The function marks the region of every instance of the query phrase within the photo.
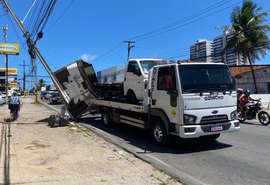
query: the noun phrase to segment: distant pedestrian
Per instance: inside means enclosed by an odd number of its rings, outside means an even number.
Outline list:
[[[13,93],[10,99],[9,103],[9,107],[12,118],[12,120],[14,120],[18,119],[20,111],[20,108],[22,105],[23,104],[16,92],[13,92]]]

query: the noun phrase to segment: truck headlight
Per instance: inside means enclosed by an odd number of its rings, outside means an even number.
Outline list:
[[[238,114],[236,109],[235,111],[233,111],[230,115],[231,120],[235,120],[238,119]]]
[[[184,115],[184,124],[195,124],[196,122],[196,116],[185,114]]]

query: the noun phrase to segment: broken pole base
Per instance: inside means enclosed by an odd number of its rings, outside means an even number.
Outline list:
[[[48,120],[48,125],[51,127],[65,126],[69,125],[69,120],[66,118],[64,118],[59,115],[51,115]]]

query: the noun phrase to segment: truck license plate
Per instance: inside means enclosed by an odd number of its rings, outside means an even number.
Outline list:
[[[215,125],[211,126],[211,132],[221,131],[222,129],[222,125]]]

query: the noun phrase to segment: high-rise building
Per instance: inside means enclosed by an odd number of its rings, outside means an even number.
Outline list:
[[[227,64],[228,66],[241,65],[243,64],[243,59],[242,55],[236,55],[235,48],[231,48],[226,50],[222,56],[221,52],[224,47],[225,47],[227,42],[233,37],[233,33],[225,32],[224,33],[224,34],[215,38],[214,37],[213,46],[213,62],[221,62]]]
[[[196,44],[192,45],[190,48],[190,59],[191,61],[206,62],[212,62],[212,52],[213,48],[212,46],[213,42],[212,41],[208,41],[205,39],[199,39]]]

